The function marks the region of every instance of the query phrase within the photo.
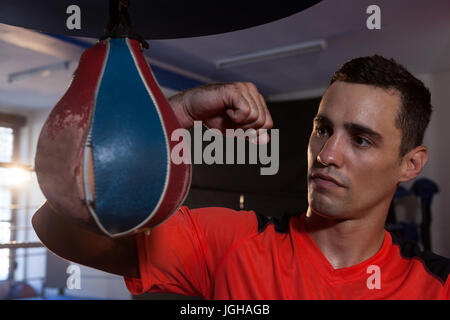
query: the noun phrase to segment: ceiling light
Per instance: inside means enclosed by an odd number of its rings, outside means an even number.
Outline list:
[[[318,40],[314,41],[307,42],[269,49],[253,52],[243,54],[217,60],[216,65],[217,68],[227,68],[231,67],[274,59],[281,58],[293,55],[301,54],[309,52],[314,52],[322,50],[326,47],[326,40]]]
[[[43,77],[50,75],[51,72],[57,70],[64,69],[68,70],[70,63],[70,61],[64,61],[59,63],[38,67],[14,73],[8,74],[8,82],[10,82],[11,83],[20,79],[27,78],[27,77],[39,75]]]

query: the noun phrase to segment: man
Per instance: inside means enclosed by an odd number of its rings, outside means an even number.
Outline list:
[[[165,222],[148,232],[124,239],[112,239],[95,234],[69,223],[45,204],[34,216],[33,224],[41,240],[55,253],[67,259],[109,272],[124,275],[127,286],[133,294],[150,291],[202,296],[207,299],[450,299],[449,260],[430,253],[409,253],[403,250],[401,243],[383,229],[390,204],[398,184],[413,179],[419,175],[427,160],[427,149],[421,143],[431,115],[430,93],[421,82],[394,61],[376,55],[348,61],[335,73],[321,101],[308,146],[308,208],[307,213],[285,218],[286,223],[280,225],[252,211],[235,211],[223,208],[190,209],[183,207]],[[267,129],[272,128],[272,120],[263,99],[252,84],[235,83],[206,86],[180,93],[169,100],[181,124],[186,128],[192,127],[194,120],[202,120],[206,126],[222,129],[233,127]],[[259,142],[265,143],[269,137],[261,133]],[[56,230],[49,230],[49,225],[57,225]]]

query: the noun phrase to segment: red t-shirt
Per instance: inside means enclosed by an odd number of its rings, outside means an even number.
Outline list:
[[[207,208],[190,210],[186,207],[182,207],[166,221],[153,229],[150,234],[140,233],[136,238],[139,255],[140,279],[125,277],[126,286],[133,295],[148,292],[168,292],[193,296],[200,296],[206,299],[417,299],[450,299],[449,278],[450,260],[430,253],[420,256],[403,257],[399,244],[393,243],[391,234],[386,231],[382,247],[374,256],[354,266],[338,269],[333,268],[304,228],[305,214],[290,217],[282,231],[269,221],[261,222],[253,211],[236,211],[224,208]]]

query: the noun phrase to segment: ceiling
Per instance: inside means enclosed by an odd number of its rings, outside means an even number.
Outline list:
[[[145,53],[156,63],[168,69],[204,81],[253,81],[268,100],[295,99],[320,95],[328,83],[333,72],[345,61],[358,56],[371,55],[375,53],[394,58],[415,74],[422,74],[450,69],[450,0],[435,0],[427,2],[420,0],[377,0],[376,4],[381,8],[381,30],[369,30],[366,26],[367,8],[374,1],[362,0],[325,0],[302,12],[272,23],[239,31],[204,37],[148,41],[151,47]],[[48,108],[54,105],[68,86],[80,55],[85,48],[76,43],[65,41],[42,33],[0,24],[0,105],[21,108]],[[217,60],[243,54],[301,43],[316,40],[326,40],[325,50],[295,55],[221,69],[216,67]],[[68,69],[55,70],[45,77],[39,74],[8,83],[9,74],[66,61],[71,61]],[[82,38],[83,43],[94,43],[95,39]],[[173,90],[165,90],[169,95]]]

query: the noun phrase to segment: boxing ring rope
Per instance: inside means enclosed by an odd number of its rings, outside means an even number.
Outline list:
[[[8,257],[10,266],[16,263],[22,264],[19,274],[14,268],[8,271],[19,278],[11,277],[4,280],[0,280],[0,299],[16,299],[17,297],[2,296],[2,286],[9,288],[7,292],[12,292],[17,285],[31,285],[35,290],[38,298],[43,299],[59,299],[67,297],[71,298],[75,297],[72,292],[63,291],[67,288],[57,287],[48,283],[49,279],[46,268],[43,275],[28,272],[37,264],[32,258],[40,259],[40,257],[46,260],[42,263],[48,263],[48,251],[42,243],[38,241],[22,241],[17,239],[23,239],[26,232],[29,239],[34,239],[34,230],[27,218],[23,221],[24,215],[30,215],[38,209],[40,205],[11,204],[10,206],[0,206],[0,211],[10,210],[11,218],[16,217],[21,217],[22,223],[18,224],[12,224],[9,226],[0,226],[0,233],[4,230],[9,230],[12,237],[14,232],[18,232],[22,234],[15,233],[18,237],[13,237],[8,241],[0,242],[0,250],[9,249]],[[111,276],[100,274],[83,274],[83,281],[110,280]],[[58,277],[66,278],[68,276],[64,269]],[[10,223],[10,220],[0,220],[0,223],[5,222]],[[51,277],[55,277],[54,273]]]
[[[29,248],[37,248],[44,247],[41,242],[23,242],[11,241],[7,243],[0,243],[0,249],[10,249]]]
[[[18,157],[12,157],[10,162],[0,161],[0,169],[3,173],[0,177],[0,287],[0,299],[13,299],[30,297],[30,291],[36,296],[46,299],[54,294],[57,289],[57,299],[73,292],[65,292],[66,287],[62,284],[56,285],[54,279],[67,279],[66,265],[70,265],[68,261],[58,261],[61,259],[49,259],[52,255],[39,240],[31,224],[31,217],[42,204],[38,203],[44,199],[38,185],[34,165],[20,164]],[[108,276],[83,274],[83,278],[96,279],[108,279]]]
[[[48,251],[35,235],[30,218],[40,205],[32,205],[13,203],[10,205],[0,205],[0,212],[6,212],[7,214],[0,222],[0,234],[4,232],[4,237],[0,243],[0,251],[5,251],[1,257],[4,266],[9,265],[7,278],[0,282],[0,291],[2,291],[1,285],[4,291],[0,293],[0,299],[12,299],[36,297],[45,298],[48,294],[48,290],[53,287],[47,285],[48,278],[46,266],[48,257]],[[33,291],[26,291],[25,288],[33,288],[34,292],[32,296],[28,295]],[[53,291],[61,289],[55,287]],[[5,242],[9,235],[10,240]],[[27,196],[25,201],[30,200]],[[25,190],[19,192],[29,192]],[[65,273],[60,276],[64,277]]]
[[[22,165],[13,163],[5,162],[0,162],[0,168],[15,168],[20,169],[31,172],[34,172],[34,167],[30,165]]]
[[[45,255],[45,251],[38,253],[33,253],[26,249],[42,248],[44,248],[43,244],[37,240],[27,240],[30,239],[37,239],[34,235],[34,231],[29,220],[30,216],[40,205],[12,204],[8,206],[0,206],[0,211],[7,212],[10,218],[0,220],[0,234],[4,234],[7,238],[9,234],[9,241],[0,241],[0,249],[8,249],[10,250],[7,255],[9,258],[9,263],[10,267],[8,272],[10,275],[8,280],[13,280],[11,274],[12,272],[14,275],[15,270],[10,268],[12,267],[17,259],[23,258],[23,271],[24,269],[23,280],[27,281],[27,271],[28,257],[43,255]],[[16,254],[16,250],[20,249],[25,249],[24,254]],[[15,224],[16,221],[21,221],[20,224]],[[15,165],[11,167],[18,168]]]

